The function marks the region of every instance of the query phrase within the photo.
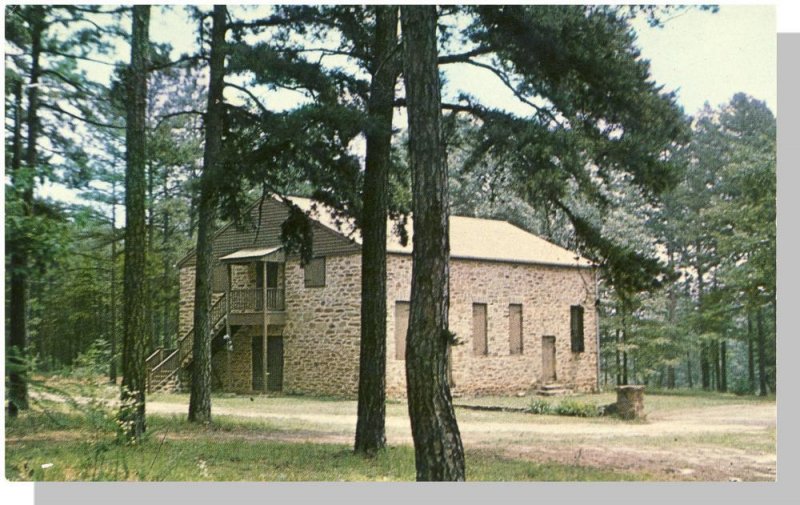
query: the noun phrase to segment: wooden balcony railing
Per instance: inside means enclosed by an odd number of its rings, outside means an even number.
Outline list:
[[[264,290],[261,288],[252,288],[250,289],[238,289],[230,291],[230,312],[262,312],[264,308]],[[285,309],[284,290],[281,288],[268,288],[266,291],[266,306],[267,310],[281,311]]]

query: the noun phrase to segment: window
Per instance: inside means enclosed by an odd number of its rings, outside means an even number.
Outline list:
[[[584,308],[581,306],[571,306],[571,348],[572,352],[584,352]]]
[[[509,304],[509,338],[510,354],[522,354],[523,350],[522,327],[522,304]]]
[[[487,308],[486,304],[478,303],[473,303],[473,329],[472,333],[473,345],[473,350],[475,355],[488,355],[487,336]]]
[[[227,289],[227,285],[228,281],[227,276],[227,265],[218,265],[213,268],[212,275],[212,291],[215,293],[225,292]]]
[[[398,360],[405,360],[406,338],[408,329],[410,309],[410,302],[397,301],[395,305],[395,358]]]
[[[326,270],[325,257],[313,258],[309,263],[304,266],[304,277],[305,287],[324,287],[326,280]]]
[[[264,263],[258,261],[255,265],[255,282],[256,288],[263,288],[264,274]]]

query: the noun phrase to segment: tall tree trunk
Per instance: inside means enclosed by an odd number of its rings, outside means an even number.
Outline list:
[[[616,337],[616,348],[615,353],[616,375],[616,385],[622,385],[622,376],[621,353],[621,344],[622,342],[621,337],[621,333],[619,328],[615,329]]]
[[[417,481],[446,480],[460,481],[465,479],[464,453],[447,378],[447,365],[453,336],[448,330],[449,288],[449,227],[448,188],[441,129],[440,88],[437,64],[437,15],[435,6],[403,6],[402,22],[409,131],[409,158],[412,175],[413,241],[410,318],[406,351],[407,390],[409,411],[415,450]]]
[[[701,373],[701,381],[703,390],[708,390],[710,387],[709,364],[708,359],[708,345],[705,343],[701,343],[700,355]]]
[[[40,6],[32,6],[31,11],[31,54],[32,60],[28,91],[28,107],[27,116],[28,132],[24,171],[22,167],[23,146],[22,139],[22,82],[18,80],[15,87],[14,124],[13,128],[12,179],[16,191],[20,190],[23,216],[28,217],[32,215],[33,198],[37,155],[36,145],[38,134],[38,83],[40,72],[41,37],[44,30],[44,9]],[[23,237],[17,237],[14,246],[10,248],[9,333],[8,349],[9,353],[9,396],[8,413],[10,417],[16,417],[19,410],[28,409],[28,399],[26,367],[28,292],[28,248]]]
[[[711,343],[710,347],[711,353],[711,360],[713,364],[712,373],[713,385],[713,389],[720,391],[720,366],[719,345],[719,341],[715,338]]]
[[[146,311],[148,293],[146,271],[145,193],[146,189],[146,132],[145,117],[147,93],[147,72],[149,52],[149,32],[150,6],[137,4],[133,9],[131,48],[131,63],[126,76],[127,97],[126,126],[126,189],[125,193],[126,213],[124,279],[124,317],[121,406],[120,415],[127,437],[134,441],[140,439],[146,428],[145,412],[146,358],[149,326]]]
[[[154,173],[154,167],[152,161],[148,160],[146,173],[147,187],[146,210],[147,220],[146,224],[147,232],[147,250],[148,264],[146,268],[146,274],[148,277],[148,287],[150,292],[147,298],[147,310],[149,328],[148,335],[150,340],[147,346],[147,353],[152,352],[156,346],[156,342],[157,330],[155,318],[155,312],[153,309],[157,291],[154,275],[152,275],[153,270],[149,262],[153,261],[154,255],[154,199],[153,195]]]
[[[720,362],[719,389],[720,392],[727,392],[727,341],[723,339],[720,343],[719,350],[720,357],[719,364]]]
[[[170,337],[172,325],[170,319],[170,308],[171,302],[169,276],[171,271],[169,257],[167,253],[170,236],[169,230],[170,224],[168,207],[164,206],[162,218],[163,231],[162,236],[162,277],[161,281],[162,287],[162,321],[161,325],[162,329],[162,346],[166,349],[171,347],[171,341]],[[163,180],[163,195],[164,201],[167,201],[168,196],[168,176],[165,169]]]
[[[765,359],[766,361],[766,337],[763,325],[763,309],[760,305],[757,310],[757,321],[758,355],[759,389],[759,396],[767,396],[766,366]]]
[[[691,360],[690,353],[688,350],[686,353],[687,376],[688,382],[688,386],[690,389],[693,388],[693,379],[692,375]]]
[[[361,222],[363,240],[362,257],[361,330],[358,402],[358,417],[355,439],[355,452],[369,454],[385,447],[385,378],[386,354],[386,245],[388,194],[388,175],[390,164],[394,89],[397,78],[397,59],[394,55],[397,39],[397,6],[376,6],[376,18],[374,52],[371,71],[372,78],[368,108],[370,122],[366,134],[366,158],[364,180],[363,212]]]
[[[190,400],[188,418],[190,422],[211,422],[211,342],[209,314],[211,299],[212,241],[215,223],[217,202],[215,184],[219,171],[222,142],[224,108],[223,95],[224,82],[225,42],[227,9],[226,5],[215,5],[213,11],[213,21],[209,69],[210,75],[207,110],[205,120],[205,142],[203,172],[201,176],[198,206],[198,227],[196,255],[196,283],[195,290],[193,360]]]
[[[752,313],[748,310],[747,319],[747,338],[748,360],[748,382],[750,394],[755,394],[756,392],[755,365],[753,339],[752,324]]]
[[[117,377],[117,298],[116,259],[117,254],[116,231],[116,214],[117,192],[117,184],[115,179],[112,183],[112,204],[111,227],[111,298],[110,316],[111,318],[110,339],[110,350],[111,354],[109,366],[109,382],[116,384]]]

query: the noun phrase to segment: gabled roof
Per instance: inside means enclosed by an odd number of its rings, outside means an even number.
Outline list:
[[[590,267],[595,265],[592,261],[513,225],[505,221],[458,216],[450,216],[450,245],[452,258],[497,261],[579,267]],[[290,200],[322,225],[350,237],[360,244],[361,238],[352,221],[339,219],[324,205],[307,198],[291,197]],[[404,247],[392,229],[394,222],[387,222],[387,252],[399,254],[411,254],[413,237],[413,218],[409,216],[406,227],[409,239]]]

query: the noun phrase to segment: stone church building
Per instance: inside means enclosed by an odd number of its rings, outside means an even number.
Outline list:
[[[213,386],[219,390],[243,393],[270,391],[299,394],[353,397],[357,394],[359,357],[361,269],[360,236],[356,230],[342,231],[342,225],[321,205],[305,198],[291,197],[292,202],[307,212],[313,220],[313,260],[302,267],[298,256],[284,254],[279,233],[289,211],[285,203],[270,197],[250,209],[255,226],[245,231],[226,225],[214,237],[213,307],[211,311]],[[455,395],[514,394],[557,383],[575,391],[596,390],[598,377],[598,339],[596,301],[596,269],[592,262],[503,221],[454,216],[450,218],[451,247],[449,327],[463,344],[452,347],[450,385]],[[405,247],[390,230],[387,245],[387,394],[391,397],[405,396],[404,352],[409,312],[411,273],[411,238]],[[187,385],[191,360],[195,256],[193,251],[180,261],[180,322],[177,349],[159,349],[148,358],[150,389]]]

